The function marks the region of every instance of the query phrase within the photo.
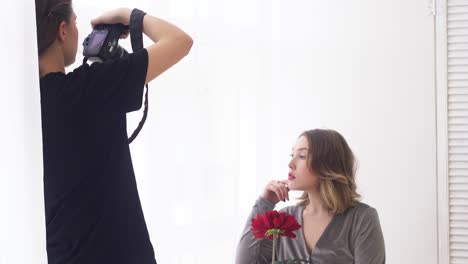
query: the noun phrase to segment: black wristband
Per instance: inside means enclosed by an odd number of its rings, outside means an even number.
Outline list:
[[[142,35],[143,23],[143,19],[146,14],[146,13],[140,10],[135,8],[134,10],[133,8],[130,18],[130,22],[129,26],[130,30],[131,42],[133,52],[134,52],[143,48],[143,39]]]

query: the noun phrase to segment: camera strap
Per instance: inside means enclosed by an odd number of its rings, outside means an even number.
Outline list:
[[[130,17],[130,21],[129,25],[130,31],[131,43],[133,52],[143,49],[143,38],[142,34],[143,24],[143,19],[146,13],[140,10],[135,8],[133,9]],[[132,134],[129,139],[129,144],[134,140],[141,130],[146,120],[148,112],[148,83],[144,86],[146,87],[143,116],[137,127]]]
[[[133,52],[143,49],[143,38],[142,34],[143,26],[143,19],[146,13],[136,8],[132,10],[130,18],[129,29],[130,29],[131,43]],[[143,116],[137,127],[132,134],[129,139],[129,144],[134,140],[141,130],[146,120],[148,112],[148,84],[145,85],[146,89],[145,96],[144,109]],[[87,63],[88,58],[84,56],[83,64]]]

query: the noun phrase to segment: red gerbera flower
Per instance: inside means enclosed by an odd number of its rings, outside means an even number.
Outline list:
[[[256,238],[262,238],[266,237],[267,239],[272,240],[274,236],[277,238],[281,236],[286,236],[291,238],[295,238],[296,236],[293,232],[301,228],[301,225],[298,224],[294,216],[283,212],[280,213],[275,210],[269,211],[252,219],[251,226],[251,230]]]

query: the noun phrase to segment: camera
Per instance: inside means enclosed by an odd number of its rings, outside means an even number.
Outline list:
[[[142,34],[143,18],[147,13],[137,9],[133,9],[130,18],[130,25],[128,26],[121,24],[100,24],[95,26],[93,30],[85,39],[82,44],[83,46],[83,54],[84,58],[83,63],[84,64],[89,60],[93,62],[103,62],[128,57],[129,53],[118,44],[121,35],[129,34],[130,32],[132,49],[134,52],[143,49],[143,41]],[[146,84],[145,103],[145,107],[142,119],[135,130],[129,138],[129,144],[136,138],[143,126],[147,117],[148,109],[148,84]]]
[[[122,58],[127,56],[128,52],[118,44],[121,35],[128,33],[129,27],[122,24],[101,24],[95,26],[92,32],[87,36],[83,42],[83,56],[93,62],[103,62],[108,60],[112,60]]]

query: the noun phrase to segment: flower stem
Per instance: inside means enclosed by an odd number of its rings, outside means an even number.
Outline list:
[[[276,242],[277,238],[276,235],[273,235],[273,241],[272,256],[272,264],[276,263],[275,262],[275,258]]]

